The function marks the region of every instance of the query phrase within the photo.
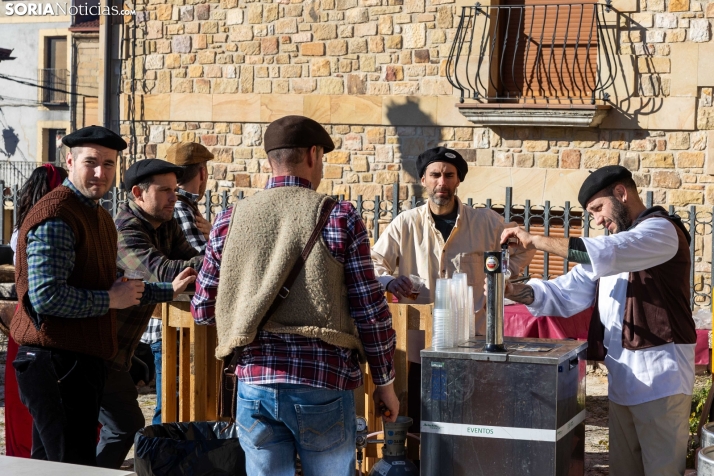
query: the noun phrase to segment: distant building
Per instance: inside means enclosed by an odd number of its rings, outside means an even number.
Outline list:
[[[57,161],[56,136],[65,134],[70,127],[68,94],[70,63],[70,33],[71,19],[69,15],[25,15],[22,10],[12,11],[4,1],[0,8],[0,44],[13,50],[13,55],[23,61],[4,62],[0,63],[0,124],[2,140],[0,144],[0,160],[7,162],[28,162],[32,164],[3,164],[0,169],[0,180],[7,182],[21,182],[38,162]],[[41,4],[55,5],[48,1]]]
[[[30,4],[3,2],[0,6],[0,44],[6,49],[0,49],[0,61],[10,55],[23,61],[3,61],[0,66],[0,179],[7,185],[21,184],[38,163],[51,162],[62,166],[66,154],[60,140],[66,134],[85,125],[99,123],[97,107],[101,58],[99,52],[99,15],[73,15],[70,6],[87,5],[87,2],[70,1],[65,4],[54,2],[31,2],[39,8],[31,12]]]

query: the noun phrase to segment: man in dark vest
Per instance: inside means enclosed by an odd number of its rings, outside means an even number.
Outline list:
[[[162,160],[148,159],[135,162],[126,172],[123,185],[129,196],[129,201],[119,206],[115,220],[118,233],[118,245],[117,266],[126,276],[152,283],[174,282],[161,297],[160,301],[169,301],[189,283],[195,281],[196,269],[200,268],[202,257],[189,245],[172,214],[176,199],[177,177],[182,173],[180,168]],[[107,362],[109,368],[102,400],[99,421],[103,425],[97,450],[97,466],[119,469],[132,445],[136,432],[145,426],[145,419],[137,400],[139,395],[129,372],[134,352],[152,314],[156,307],[154,303],[121,310],[116,313],[118,348],[116,356]],[[160,377],[157,377],[157,398],[160,399]],[[160,373],[162,363],[159,359],[158,368]]]
[[[27,406],[33,418],[33,439],[32,458],[88,465],[96,465],[97,422],[106,373],[105,362],[117,353],[115,310],[154,301],[160,293],[160,285],[146,285],[142,281],[117,279],[117,234],[110,214],[97,203],[111,186],[115,175],[119,151],[128,146],[116,133],[102,127],[90,126],[65,136],[62,142],[71,149],[67,156],[69,178],[39,201],[28,214],[19,232],[16,265],[16,286],[20,304],[11,323],[12,336],[21,345],[14,363],[22,402]]]
[[[294,476],[297,452],[304,474],[354,475],[356,439],[354,389],[363,384],[360,360],[367,360],[376,389],[373,396],[377,405],[381,400],[392,413],[384,418],[393,422],[399,413],[399,402],[393,389],[395,336],[383,291],[374,274],[366,226],[353,206],[345,201],[335,204],[329,197],[316,192],[322,177],[323,154],[334,150],[333,140],[320,124],[303,116],[286,116],[268,125],[263,142],[273,174],[264,191],[240,202],[217,216],[192,304],[192,315],[198,324],[217,324],[218,345],[215,354],[221,359],[240,347],[237,359],[238,396],[236,417],[242,449],[246,452],[246,471],[252,476]],[[282,286],[320,220],[326,214],[329,219],[316,235],[316,243],[288,292]],[[272,314],[261,330],[258,325],[280,293],[285,300]]]
[[[533,236],[521,229],[506,229],[502,235],[502,243],[514,237],[521,248],[547,251],[580,263],[567,274],[550,281],[531,280],[526,284],[513,284],[506,287],[506,297],[527,305],[530,312],[537,316],[547,315],[570,316],[591,306],[595,308],[590,325],[588,359],[604,360],[608,370],[610,474],[614,476],[669,476],[684,473],[688,436],[688,423],[694,379],[695,327],[690,306],[689,274],[691,267],[689,248],[690,236],[678,217],[668,215],[662,207],[646,208],[639,197],[631,173],[622,166],[606,166],[592,173],[581,186],[578,199],[584,210],[592,215],[596,225],[606,227],[611,235],[592,238],[558,238]]]

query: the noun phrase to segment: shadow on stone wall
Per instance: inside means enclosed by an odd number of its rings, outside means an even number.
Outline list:
[[[425,150],[438,146],[441,138],[441,128],[436,125],[432,117],[420,108],[418,102],[407,97],[404,102],[399,103],[395,102],[388,106],[386,114],[390,124],[395,128],[398,141],[393,152],[393,156],[390,148],[386,147],[384,153],[377,153],[375,163],[379,166],[381,161],[386,162],[385,167],[401,162],[402,170],[400,177],[400,199],[404,200],[412,196],[422,196],[424,192],[416,167],[416,159]],[[392,191],[387,190],[387,199],[391,199]]]
[[[17,150],[17,146],[20,141],[18,136],[15,132],[13,128],[8,126],[7,128],[2,130],[3,148],[0,148],[0,152],[8,158],[14,156]]]

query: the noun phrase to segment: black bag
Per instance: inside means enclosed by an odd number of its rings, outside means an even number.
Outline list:
[[[303,267],[328,220],[331,213],[337,202],[331,198],[327,198],[323,204],[318,221],[301,254],[294,265],[275,299],[259,324],[258,331],[264,326],[272,315],[289,295],[290,289]],[[220,389],[218,397],[218,413],[220,417],[235,420],[237,391],[238,382],[235,370],[239,356],[242,352],[243,347],[237,347],[231,353],[223,358],[220,382]]]
[[[237,427],[227,422],[183,422],[147,426],[135,434],[135,443],[134,471],[141,476],[246,476],[245,455],[239,443]]]

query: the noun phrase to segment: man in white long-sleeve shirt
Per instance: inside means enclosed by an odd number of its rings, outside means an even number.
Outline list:
[[[690,306],[689,274],[691,267],[689,248],[690,236],[678,218],[669,216],[661,206],[647,209],[639,197],[630,172],[621,166],[608,166],[594,172],[585,180],[578,197],[583,208],[592,215],[597,225],[606,227],[611,235],[592,238],[556,238],[532,236],[520,229],[506,229],[502,235],[502,242],[516,237],[520,248],[548,251],[581,263],[565,275],[551,281],[532,280],[525,284],[508,285],[506,297],[527,305],[530,312],[537,316],[550,315],[569,316],[595,305],[589,333],[589,358],[603,359],[608,370],[610,410],[610,476],[662,476],[683,475],[688,437],[688,421],[694,377],[694,358],[696,334]]]

